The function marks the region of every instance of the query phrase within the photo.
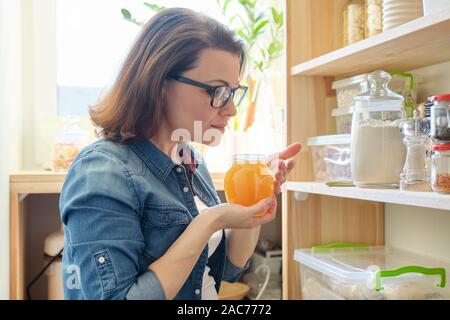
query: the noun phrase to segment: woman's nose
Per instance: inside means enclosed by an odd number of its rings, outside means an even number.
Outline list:
[[[236,107],[234,103],[233,99],[230,99],[224,107],[220,110],[222,115],[225,116],[234,117],[237,113]]]

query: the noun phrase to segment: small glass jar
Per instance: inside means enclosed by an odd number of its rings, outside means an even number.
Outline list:
[[[432,165],[432,171],[431,178],[432,188],[434,192],[448,194],[450,193],[450,144],[442,144],[433,146]]]
[[[442,94],[431,97],[431,102],[433,102],[433,106],[431,108],[431,136],[435,142],[441,144],[445,142],[450,142],[450,94]]]
[[[365,37],[367,38],[373,36],[382,32],[382,0],[365,0],[365,14],[366,12],[365,21]]]
[[[364,0],[351,0],[343,7],[343,29],[344,45],[351,44],[359,41],[365,39],[365,11]]]

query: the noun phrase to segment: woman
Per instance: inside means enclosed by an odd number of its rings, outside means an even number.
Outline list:
[[[238,85],[244,62],[244,47],[229,29],[215,21],[186,9],[167,9],[154,17],[146,24],[128,55],[113,87],[100,103],[91,109],[91,117],[95,125],[102,129],[103,138],[82,150],[68,172],[60,198],[60,211],[65,233],[63,268],[64,291],[66,299],[217,299],[221,281],[236,281],[246,268],[256,245],[261,225],[273,221],[276,209],[276,198],[263,200],[251,207],[229,204],[221,204],[208,171],[200,156],[186,142],[186,138],[197,137],[200,123],[201,143],[210,144],[212,135],[217,141],[246,93],[246,88]],[[291,160],[274,160],[269,164],[277,167],[274,183],[277,192],[295,163]],[[296,143],[279,155],[285,159],[293,157],[301,147]],[[263,212],[268,214],[258,218],[253,215]]]

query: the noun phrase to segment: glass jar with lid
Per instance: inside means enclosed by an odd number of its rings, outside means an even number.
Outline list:
[[[345,5],[343,9],[343,42],[344,46],[357,42],[365,38],[365,11],[364,0],[349,0]]]
[[[404,108],[404,98],[388,89],[388,84],[391,78],[390,74],[380,70],[369,74],[370,87],[369,91],[355,98],[355,108],[352,121],[351,158],[354,184],[359,187],[374,188],[398,188],[401,174],[406,158],[406,149],[401,135],[400,126],[406,118],[406,112]]]
[[[432,145],[429,136],[429,128],[428,119],[419,117],[419,110],[414,110],[413,118],[406,120],[401,127],[404,138],[403,139],[407,149],[406,161],[400,177],[400,187],[402,190],[413,191],[431,191],[430,176],[431,178],[431,149]]]
[[[439,95],[432,96],[430,100],[433,104],[431,107],[431,136],[436,143],[450,142],[450,94],[441,94]]]
[[[64,127],[56,134],[55,142],[53,146],[52,165],[52,171],[67,171],[82,148],[86,146],[89,142],[89,133],[82,129],[79,125],[80,118],[68,117],[63,119]]]
[[[373,36],[382,32],[382,0],[365,0],[365,37],[367,38]]]
[[[433,147],[432,161],[432,165],[431,182],[433,191],[440,193],[450,194],[450,144],[439,144],[434,146]]]

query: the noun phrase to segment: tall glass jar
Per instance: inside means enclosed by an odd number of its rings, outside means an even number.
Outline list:
[[[343,9],[343,39],[344,46],[350,44],[357,42],[361,40],[365,39],[365,11],[364,0],[351,0],[346,3]]]
[[[365,0],[365,37],[367,38],[375,35],[382,32],[382,0]]]
[[[403,123],[402,128],[403,140],[407,149],[407,155],[400,182],[400,189],[408,191],[431,191],[431,186],[430,182],[431,174],[431,149],[432,145],[431,140],[429,137],[429,119],[419,117],[419,111],[414,109],[413,118],[407,120]]]
[[[352,121],[351,158],[354,184],[359,187],[372,188],[398,188],[401,174],[406,156],[406,149],[401,136],[400,126],[406,118],[406,113],[404,107],[404,98],[388,89],[388,84],[391,78],[389,73],[382,71],[375,71],[369,75],[370,87],[369,91],[355,98],[355,109]]]

